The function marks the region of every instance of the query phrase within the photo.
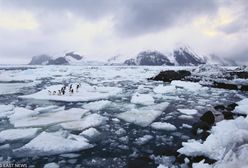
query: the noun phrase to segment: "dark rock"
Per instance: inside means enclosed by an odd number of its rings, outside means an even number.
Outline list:
[[[229,120],[234,119],[234,113],[226,111],[224,112],[222,112],[222,113],[224,117],[224,119]]]
[[[231,75],[236,77],[237,78],[248,79],[248,72],[244,71],[233,71],[235,72],[230,72]]]
[[[219,111],[220,110],[225,110],[225,106],[223,105],[216,105],[214,108],[214,109]]]
[[[124,65],[136,65],[136,63],[135,59],[129,59],[125,61],[124,60]]]
[[[69,56],[77,60],[80,60],[84,57],[78,54],[73,53],[75,52],[68,52],[70,53],[66,53],[65,56]]]
[[[210,111],[209,111],[205,113],[200,117],[200,120],[205,122],[210,125],[213,125],[215,122],[215,118],[214,114]]]
[[[152,78],[149,79],[151,80],[162,81],[167,82],[171,82],[173,80],[181,80],[187,76],[191,75],[191,73],[190,72],[185,70],[186,71],[177,71],[170,70],[166,71],[162,71],[156,76]]]
[[[197,131],[198,129],[202,129],[202,130],[206,131],[211,129],[211,125],[210,125],[206,122],[202,121],[201,121],[194,123],[192,126],[192,130],[191,130],[193,135],[197,135]]]
[[[233,111],[234,110],[237,105],[238,107],[238,104],[234,103],[230,103],[232,104],[227,105],[226,109],[229,111]]]
[[[193,157],[190,159],[193,163],[197,163],[203,160],[205,160],[205,163],[212,164],[213,164],[218,160],[211,159],[207,157],[203,156],[195,156],[197,157]]]
[[[63,57],[59,57],[54,60],[50,60],[48,63],[48,65],[67,65],[70,63]]]
[[[231,90],[239,90],[238,86],[234,84],[224,83],[222,83],[214,81],[214,87],[219,88]]]

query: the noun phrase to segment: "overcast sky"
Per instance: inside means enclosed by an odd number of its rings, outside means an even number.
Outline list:
[[[143,50],[158,50],[164,53],[170,52],[179,44],[187,44],[198,53],[204,55],[213,54],[223,57],[231,58],[237,61],[248,63],[248,1],[244,0],[138,0],[31,0],[0,0],[0,64],[24,64],[29,62],[33,55],[48,54],[54,56],[61,56],[64,52],[71,51],[75,51],[91,59],[104,60],[116,55],[120,54],[127,58],[134,57],[139,52]]]

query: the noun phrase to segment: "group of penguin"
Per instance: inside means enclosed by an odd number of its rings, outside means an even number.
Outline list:
[[[69,94],[73,94],[74,93],[73,84],[68,85],[70,86],[66,85],[64,85],[60,90],[56,91],[52,91],[48,90],[49,95],[65,95],[66,91],[66,88],[69,87]],[[76,91],[78,91],[78,90],[81,86],[81,84],[79,83],[77,84],[76,85]]]

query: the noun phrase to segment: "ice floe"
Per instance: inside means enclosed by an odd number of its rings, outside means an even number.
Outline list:
[[[77,92],[75,88],[73,94],[69,92],[69,91],[67,88],[65,95],[63,95],[53,94],[53,91],[56,91],[56,93],[65,85],[56,85],[48,87],[48,88],[36,93],[29,95],[20,96],[20,98],[30,99],[49,100],[59,101],[72,102],[90,101],[102,99],[106,99],[112,96],[115,96],[122,91],[122,89],[117,87],[102,87],[92,86],[85,84],[83,84],[78,90]],[[51,91],[51,94],[49,94],[49,91]]]
[[[154,138],[152,137],[154,136],[148,135],[144,135],[144,136],[137,138],[136,138],[134,143],[138,145],[143,145],[147,143]]]
[[[235,106],[234,112],[242,114],[248,114],[248,98],[242,100],[236,103],[239,105],[236,107]]]
[[[128,122],[136,124],[140,126],[145,127],[152,123],[156,118],[162,114],[163,110],[167,108],[169,104],[170,103],[165,102],[164,103],[156,104],[158,105],[153,105],[148,107],[144,107],[136,109],[133,109],[129,111],[118,114],[117,117]]]
[[[134,94],[131,99],[131,103],[138,104],[146,105],[150,105],[154,104],[154,97],[153,99],[152,95],[148,94],[144,94],[134,93]]]
[[[198,111],[194,109],[178,109],[178,111],[184,114],[189,115],[194,115],[198,113]]]
[[[48,155],[52,155],[66,153],[84,150],[84,149],[88,149],[93,147],[93,145],[89,143],[87,139],[84,138],[84,137],[66,133],[61,131],[53,133],[46,132],[43,132],[35,138],[25,145],[17,149],[13,150],[14,154],[17,156],[33,156],[33,155],[37,156]]]
[[[0,120],[2,118],[6,118],[10,115],[14,113],[12,110],[14,109],[14,106],[12,105],[0,105]]]
[[[158,130],[172,131],[176,130],[176,127],[173,125],[169,123],[163,122],[155,122],[151,124],[151,127]]]
[[[91,102],[84,105],[83,104],[83,108],[93,111],[97,111],[102,109],[109,105],[111,102],[112,101],[105,100],[101,100],[99,101]]]
[[[101,134],[97,129],[93,128],[89,128],[85,130],[78,135],[80,135],[86,137],[84,138],[92,139],[97,137]]]
[[[10,122],[16,127],[22,127],[41,126],[39,127],[53,125],[57,123],[73,121],[78,120],[80,120],[82,116],[86,114],[88,111],[84,109],[76,108],[72,108],[68,110],[64,110],[56,112],[48,113],[44,113],[37,115],[39,114],[35,111],[24,109],[22,108],[23,111],[27,111],[29,115],[23,116],[20,118],[14,117],[16,116],[14,112],[13,117],[11,114],[10,118]],[[17,116],[21,115],[22,113],[18,114]]]
[[[38,133],[41,130],[38,128],[22,128],[18,129],[10,129],[4,130],[0,132],[0,143],[3,143],[7,141],[7,142],[10,141],[27,140],[34,138]]]
[[[185,89],[189,91],[193,91],[192,92],[201,90],[203,88],[199,83],[184,81],[175,80],[171,82],[171,85],[178,87],[184,88]]]
[[[59,165],[57,163],[51,162],[53,163],[49,163],[45,164],[43,168],[59,168]]]
[[[247,142],[248,140],[248,118],[247,118],[240,117],[233,120],[224,120],[216,124],[216,126],[212,127],[211,132],[211,134],[207,137],[206,141],[202,143],[198,141],[194,140],[190,140],[187,142],[182,143],[183,147],[178,150],[181,154],[184,154],[188,156],[205,156],[212,159],[221,160],[226,156],[229,151],[235,151],[237,147]]]
[[[67,122],[60,124],[64,129],[73,130],[80,130],[80,131],[90,127],[96,127],[102,124],[106,121],[106,117],[104,117],[98,114],[91,114],[86,116],[80,120],[76,121]]]
[[[152,90],[156,93],[159,94],[171,93],[175,93],[176,91],[176,87],[174,86],[166,86],[160,85],[156,87]]]

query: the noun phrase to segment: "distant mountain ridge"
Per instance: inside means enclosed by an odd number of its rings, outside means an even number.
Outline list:
[[[98,65],[117,65],[140,66],[164,66],[162,65],[169,66],[196,66],[204,64],[217,64],[225,66],[237,66],[237,63],[235,61],[219,57],[215,55],[206,56],[202,56],[193,51],[190,47],[185,45],[179,46],[170,53],[164,54],[158,51],[154,50],[148,50],[140,52],[135,58],[126,59],[123,55],[116,55],[110,58],[105,62],[96,61],[92,60],[87,60],[87,58],[76,53],[72,51],[64,54],[66,55],[60,57],[54,58],[50,56],[45,54],[36,56],[33,57],[29,64],[32,65],[93,65],[91,66]]]

